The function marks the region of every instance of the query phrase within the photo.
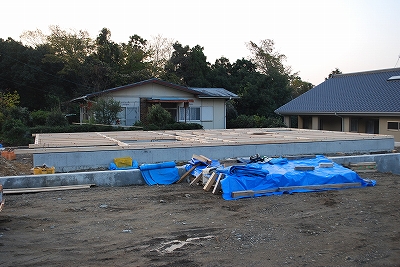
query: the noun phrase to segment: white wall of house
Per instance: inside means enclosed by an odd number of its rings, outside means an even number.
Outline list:
[[[202,125],[204,129],[226,129],[226,116],[225,99],[200,99],[194,96],[193,94],[157,84],[144,84],[146,85],[128,88],[118,91],[114,91],[105,97],[113,97],[113,99],[120,102],[123,110],[120,114],[120,125],[131,125],[140,118],[140,98],[181,98],[194,100],[189,103],[189,112],[192,111],[191,114],[186,113],[186,122],[198,123]],[[178,121],[185,122],[185,117],[183,113],[184,103],[178,103]]]

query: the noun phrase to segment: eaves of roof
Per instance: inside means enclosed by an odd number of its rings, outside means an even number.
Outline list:
[[[400,117],[400,112],[275,112],[279,115],[285,115],[306,116],[355,116],[368,116],[368,117],[372,116],[381,117]]]
[[[130,88],[141,86],[152,83],[161,85],[167,87],[182,91],[194,95],[195,97],[202,98],[216,99],[220,98],[225,99],[232,99],[239,98],[237,95],[223,88],[192,88],[175,84],[168,82],[160,80],[160,79],[153,78],[147,80],[135,83],[117,87],[98,92],[92,93],[79,97],[70,100],[70,102],[77,102],[84,101],[107,94],[111,93]]]

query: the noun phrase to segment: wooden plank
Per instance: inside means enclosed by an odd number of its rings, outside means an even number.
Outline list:
[[[222,174],[219,174],[216,182],[213,189],[212,194],[214,194],[218,193],[221,188],[221,184],[220,183],[223,178],[224,178],[224,174],[220,173]]]
[[[202,163],[198,163],[194,165],[185,173],[184,173],[176,183],[179,183],[183,181],[195,168],[201,164]]]
[[[3,188],[1,184],[0,185],[0,210],[1,212],[3,208],[5,203],[5,199],[3,197]]]
[[[295,166],[294,170],[299,171],[311,171],[315,169],[315,167],[313,166]]]
[[[210,161],[212,160],[202,155],[199,155],[193,154],[192,158],[196,159],[202,162],[207,164],[207,165],[211,164],[212,161]]]
[[[204,184],[203,190],[208,191],[210,190],[216,180],[217,176],[217,175],[214,171],[214,174],[213,172],[205,185]]]
[[[231,193],[232,198],[241,197],[252,197],[257,194],[261,194],[277,192],[291,191],[298,190],[308,190],[329,189],[338,189],[356,187],[360,187],[362,183],[343,183],[339,184],[335,184],[315,185],[295,186],[287,187],[281,187],[255,191],[251,190],[235,191]]]
[[[286,156],[285,158],[289,159],[287,160],[292,160],[307,159],[312,159],[316,158],[316,155],[299,155],[295,156]]]
[[[350,163],[349,165],[350,167],[363,166],[375,166],[376,164],[376,162],[361,162],[357,163]]]
[[[319,162],[319,167],[322,168],[331,168],[335,165],[331,162],[321,162],[320,164]]]
[[[40,192],[55,191],[71,190],[80,189],[86,189],[96,185],[94,184],[86,184],[82,185],[76,185],[64,186],[48,187],[28,188],[7,189],[4,189],[3,192],[5,194],[13,194],[32,193]]]
[[[200,174],[195,177],[195,179],[193,179],[193,180],[190,184],[190,185],[194,185],[195,184],[202,179],[203,176],[201,172]]]

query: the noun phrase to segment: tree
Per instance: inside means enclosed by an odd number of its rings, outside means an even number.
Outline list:
[[[103,62],[109,65],[109,66],[117,71],[123,57],[121,49],[119,45],[111,40],[111,32],[108,28],[103,28],[100,32],[95,42],[97,58],[102,62]]]
[[[203,52],[204,48],[197,45],[191,49],[189,46],[183,47],[180,43],[176,42],[173,46],[174,50],[170,59],[167,63],[166,68],[166,79],[172,82],[175,82],[189,86],[196,87],[207,87],[211,85],[207,80],[208,75],[210,70],[209,65]]]
[[[291,99],[293,99],[297,97],[306,92],[314,87],[314,85],[308,82],[302,81],[300,77],[298,76],[295,77],[294,76],[290,82],[291,94]]]
[[[148,55],[148,59],[150,64],[149,66],[152,77],[160,78],[165,75],[165,66],[169,59],[171,58],[173,50],[173,40],[165,38],[160,35],[157,35],[151,39],[148,43],[146,51]]]
[[[84,31],[72,32],[68,32],[62,29],[58,26],[50,26],[51,34],[46,38],[51,50],[51,53],[47,54],[45,58],[46,62],[60,62],[63,64],[63,68],[60,73],[63,74],[75,73],[79,73],[81,65],[86,59],[94,50],[94,45],[92,40],[89,36],[88,32]]]
[[[327,80],[331,78],[337,74],[341,74],[343,73],[339,70],[341,69],[335,68],[335,70],[332,70],[330,74],[329,74],[327,78],[324,79]]]
[[[208,75],[208,80],[211,84],[212,87],[227,88],[225,89],[232,90],[233,86],[232,81],[232,65],[228,59],[224,57],[222,57],[218,59],[217,58],[215,62],[211,67],[210,71]]]
[[[122,55],[120,69],[119,73],[121,76],[120,80],[122,84],[126,84],[143,80],[151,78],[150,63],[145,62],[149,55],[146,50],[147,41],[136,34],[131,36],[127,44],[123,43],[121,45],[121,51]]]
[[[260,45],[257,44],[251,41],[247,44],[248,48],[252,54],[251,61],[257,66],[257,70],[261,73],[268,75],[275,75],[275,73],[282,75],[290,76],[291,71],[290,67],[284,65],[283,63],[286,59],[286,56],[275,51],[274,42],[275,41],[269,39],[261,40]]]
[[[120,106],[120,102],[115,100],[112,98],[100,98],[95,101],[95,103],[92,109],[94,117],[96,123],[110,125],[116,122],[118,113],[122,111],[122,107]]]

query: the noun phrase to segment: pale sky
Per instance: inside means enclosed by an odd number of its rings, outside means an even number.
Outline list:
[[[130,36],[136,34],[145,39],[150,40],[157,35],[180,42],[191,47],[198,45],[202,46],[208,62],[215,63],[215,59],[225,56],[232,63],[241,58],[247,58],[250,54],[245,44],[250,41],[260,44],[260,40],[274,39],[276,51],[287,56],[285,64],[292,67],[293,72],[298,72],[302,80],[318,85],[337,67],[344,73],[391,68],[400,66],[398,59],[400,55],[400,0],[338,0],[334,1],[316,0],[248,0],[244,1],[224,0],[213,0],[192,1],[188,0],[106,1],[71,0],[67,1],[53,0],[12,0],[2,4],[0,18],[0,38],[5,39],[9,37],[20,41],[19,36],[25,31],[32,31],[39,29],[46,34],[50,25],[58,25],[61,29],[85,30],[95,39],[103,27],[111,30],[111,40],[117,43],[128,42]]]

